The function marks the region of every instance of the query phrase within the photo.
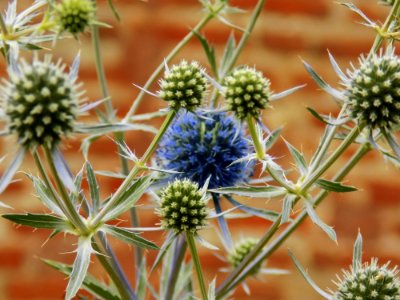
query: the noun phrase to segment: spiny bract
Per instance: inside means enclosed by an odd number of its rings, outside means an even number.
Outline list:
[[[361,67],[350,74],[350,79],[344,83],[346,88],[345,93],[345,99],[349,106],[350,116],[359,122],[364,122],[370,129],[379,128],[385,130],[389,130],[400,123],[400,61],[399,57],[395,55],[393,51],[389,51],[383,54],[375,54],[368,58],[360,58]]]
[[[240,265],[240,264],[248,253],[252,250],[257,243],[257,239],[247,238],[236,244],[233,249],[229,252],[228,257],[228,261],[231,265],[234,269],[235,268]],[[255,266],[252,269],[249,274],[250,275],[254,275],[258,273],[261,267],[262,263],[260,263]]]
[[[170,127],[165,134],[157,151],[157,158],[161,168],[181,172],[168,177],[171,178],[187,178],[203,186],[208,178],[210,178],[209,187],[214,188],[234,186],[247,181],[252,173],[254,163],[245,162],[233,163],[237,160],[246,157],[251,150],[250,145],[243,131],[235,119],[223,112],[217,113],[204,113],[200,114],[182,113]]]
[[[207,80],[203,73],[204,71],[197,62],[193,61],[189,63],[184,60],[178,65],[173,65],[170,69],[165,72],[164,77],[160,82],[161,91],[159,91],[159,95],[163,100],[168,101],[171,108],[177,110],[180,108],[184,108],[189,111],[193,111],[201,105],[206,93],[208,85]]]
[[[74,35],[84,32],[91,24],[95,18],[95,9],[94,2],[90,0],[64,0],[58,5],[57,5],[55,10],[56,16],[56,22],[60,29],[60,31],[67,31]]]
[[[269,102],[270,94],[270,81],[264,77],[261,72],[258,71],[253,68],[245,67],[234,69],[231,74],[224,78],[222,84],[225,90],[224,94],[226,101],[227,109],[235,113],[236,117],[242,120],[248,116],[252,116],[258,118],[261,112],[261,110],[266,108]]]
[[[379,3],[386,5],[393,5],[395,0],[380,0]]]
[[[164,229],[173,229],[176,233],[187,232],[195,233],[206,225],[206,219],[208,214],[204,192],[200,190],[198,184],[186,179],[182,180],[176,180],[168,185],[161,193],[161,206],[159,210],[159,213],[162,219],[161,224]]]
[[[333,297],[333,300],[400,300],[400,282],[397,276],[398,272],[396,268],[390,269],[388,267],[388,263],[382,266],[378,266],[376,259],[372,259],[370,263],[366,263],[360,267],[357,271],[353,270],[349,271],[344,271],[344,277],[336,284],[338,288]]]
[[[79,98],[80,94],[76,92],[80,85],[75,84],[75,80],[64,72],[65,66],[60,60],[55,64],[50,61],[50,57],[46,57],[45,61],[39,61],[35,59],[31,65],[24,61],[14,67],[9,69],[10,80],[3,85],[1,96],[6,114],[9,120],[8,126],[11,133],[17,133],[19,143],[28,148],[33,148],[39,145],[44,145],[52,149],[59,142],[62,136],[67,135],[72,132],[74,128],[74,124],[78,114]]]

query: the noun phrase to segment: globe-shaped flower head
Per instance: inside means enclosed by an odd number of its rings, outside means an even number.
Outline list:
[[[162,219],[161,224],[164,229],[171,229],[177,233],[186,232],[190,232],[195,234],[198,230],[202,228],[207,224],[206,219],[208,215],[205,198],[205,192],[199,189],[198,184],[186,179],[182,180],[176,180],[168,185],[161,193],[161,200],[159,212]]]
[[[95,18],[95,10],[94,1],[90,0],[63,0],[60,4],[56,6],[55,10],[56,18],[56,22],[60,29],[60,31],[65,31],[69,32],[74,35],[76,35],[83,32],[91,25]]]
[[[251,252],[251,251],[257,243],[257,240],[252,238],[247,238],[236,244],[233,249],[229,252],[228,257],[228,261],[233,268],[235,268],[240,265],[240,264],[244,259],[247,254]],[[260,263],[254,266],[250,272],[249,275],[256,275],[260,270],[262,265],[262,261]]]
[[[163,169],[172,170],[181,172],[170,176],[177,178],[188,178],[202,186],[210,176],[209,188],[215,188],[233,186],[248,180],[252,173],[253,164],[246,162],[233,163],[237,160],[247,156],[250,151],[250,145],[241,129],[234,118],[222,112],[203,114],[182,113],[170,127],[167,131],[160,143],[160,147],[157,151],[157,158],[160,164]]]
[[[391,129],[396,125],[400,124],[400,59],[391,50],[383,54],[375,54],[368,58],[361,58],[361,66],[357,69],[350,73],[350,79],[344,82],[346,88],[345,93],[345,99],[349,105],[350,116],[355,119],[360,123],[363,122],[371,129],[379,128],[387,131]]]
[[[378,267],[376,259],[372,259],[371,263],[367,263],[360,267],[357,271],[351,270],[352,272],[344,271],[344,275],[340,282],[336,283],[338,287],[332,298],[335,300],[396,300],[400,299],[400,281],[396,276],[398,272],[396,269],[389,269],[387,264]]]
[[[266,108],[269,102],[270,94],[270,81],[264,77],[261,72],[258,71],[253,68],[245,67],[234,69],[231,74],[224,78],[222,84],[225,90],[225,96],[227,108],[230,111],[234,112],[234,113],[238,119],[242,120],[249,116],[258,118],[261,112],[261,110]]]
[[[76,77],[64,72],[65,66],[59,60],[57,64],[52,63],[48,55],[43,62],[34,58],[32,65],[24,61],[19,64],[9,69],[10,77],[10,81],[5,83],[2,89],[1,96],[8,122],[10,132],[17,135],[20,144],[27,148],[33,148],[37,146],[42,145],[52,148],[60,142],[62,136],[67,135],[73,131],[78,112],[79,99],[80,93],[76,90],[80,87],[75,83]]]
[[[163,100],[167,101],[172,109],[177,110],[180,108],[184,108],[189,111],[193,111],[201,105],[206,93],[208,84],[206,79],[203,73],[204,71],[197,62],[193,61],[189,63],[183,60],[178,65],[174,65],[169,69],[166,70],[164,77],[160,82],[161,91],[159,91],[159,95]]]

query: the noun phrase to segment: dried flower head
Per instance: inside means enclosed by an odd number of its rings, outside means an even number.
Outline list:
[[[74,35],[84,32],[91,24],[95,18],[95,6],[93,1],[89,0],[63,0],[60,4],[56,6],[55,11],[56,17],[56,21],[61,31],[66,31]]]
[[[359,122],[364,122],[370,129],[379,128],[387,132],[400,123],[400,58],[391,51],[387,51],[386,53],[374,54],[369,58],[361,58],[359,68],[350,73],[350,78],[344,82],[346,88],[345,93],[345,100],[349,106],[350,116]]]
[[[64,72],[65,66],[60,60],[55,64],[51,62],[51,58],[48,55],[43,62],[36,59],[30,64],[24,61],[9,69],[10,80],[5,82],[2,88],[1,98],[9,124],[9,129],[11,133],[16,133],[19,143],[28,148],[33,148],[40,145],[44,145],[51,148],[58,144],[63,136],[67,135],[73,131],[75,121],[79,111],[79,98],[81,94],[78,91],[79,85],[75,83],[76,77]]]
[[[244,259],[247,254],[251,252],[251,251],[257,243],[258,241],[255,239],[251,238],[247,238],[236,244],[233,249],[232,249],[228,255],[228,261],[231,265],[234,269],[235,268],[240,265],[240,264]],[[262,264],[263,263],[259,263],[252,268],[249,274],[250,275],[255,275],[260,271]]]
[[[396,300],[400,299],[400,282],[397,276],[398,272],[396,268],[390,269],[388,267],[388,263],[382,266],[377,265],[377,259],[372,259],[370,263],[364,263],[356,272],[352,269],[350,271],[344,271],[343,277],[340,281],[336,283],[337,289],[333,296],[333,300]]]
[[[157,151],[157,158],[162,169],[173,170],[181,173],[170,175],[176,178],[187,178],[203,186],[208,178],[210,178],[209,187],[212,188],[227,187],[246,182],[252,173],[254,163],[245,162],[233,163],[249,154],[251,147],[244,132],[234,118],[223,112],[217,113],[205,113],[199,114],[185,113],[181,114],[169,128],[160,143],[160,146]]]
[[[206,94],[207,88],[208,87],[207,80],[203,73],[204,71],[197,62],[193,61],[189,63],[184,60],[177,65],[173,65],[170,69],[165,72],[164,77],[160,82],[161,91],[159,91],[159,95],[163,100],[168,101],[171,108],[177,110],[180,108],[184,108],[189,111],[193,111],[201,105]]]
[[[261,112],[261,110],[267,107],[271,93],[270,90],[270,81],[264,77],[262,73],[253,68],[245,67],[234,69],[231,74],[224,78],[222,84],[225,90],[225,97],[228,110],[234,112],[237,118],[244,120],[248,115],[258,118]]]
[[[159,212],[162,219],[161,224],[164,229],[173,229],[176,233],[187,232],[195,233],[206,225],[206,219],[208,215],[206,204],[204,191],[200,190],[198,184],[186,179],[182,180],[176,180],[168,185],[161,193],[161,203]]]

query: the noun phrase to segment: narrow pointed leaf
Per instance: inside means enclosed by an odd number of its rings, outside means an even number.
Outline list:
[[[35,228],[61,229],[69,227],[68,223],[63,219],[56,216],[45,214],[34,214],[28,213],[26,214],[6,214],[2,216],[4,218],[18,224]]]
[[[158,130],[150,125],[140,124],[114,123],[116,124],[103,124],[85,125],[81,125],[76,128],[76,132],[80,133],[96,135],[100,135],[117,132],[122,132],[127,131],[136,130],[154,133],[158,133]]]
[[[223,215],[221,215],[217,218],[224,242],[228,248],[231,248],[233,245],[231,234],[229,230],[228,225]],[[214,204],[215,210],[217,214],[220,214],[222,211],[220,204],[220,199],[218,195],[214,193],[212,193],[213,202]]]
[[[328,53],[331,64],[333,67],[336,73],[340,78],[342,81],[346,81],[347,80],[347,76],[345,74],[341,69],[331,53],[328,50]]]
[[[337,182],[335,182],[323,179],[318,179],[316,182],[317,185],[321,188],[328,191],[338,192],[342,193],[346,192],[350,192],[357,191],[357,188],[350,186],[342,185],[341,183]]]
[[[337,243],[337,239],[335,230],[331,227],[324,223],[319,217],[313,207],[311,203],[306,200],[304,203],[305,203],[305,206],[307,213],[313,222],[315,224],[319,227],[328,235],[330,239]]]
[[[227,42],[221,60],[219,74],[221,79],[223,77],[227,74],[229,70],[228,70],[232,56],[236,47],[236,43],[235,38],[233,34],[231,34]]]
[[[306,162],[302,154],[292,145],[289,142],[285,141],[290,153],[294,159],[296,165],[302,175],[306,174],[308,171],[308,167]]]
[[[278,197],[282,196],[286,194],[286,189],[282,187],[271,186],[259,187],[249,187],[244,186],[242,187],[231,187],[221,188],[210,190],[213,192],[223,194],[234,194],[240,196],[252,197],[257,198],[271,198]]]
[[[329,294],[321,289],[311,278],[308,274],[303,268],[299,262],[295,257],[291,251],[287,251],[289,252],[289,255],[295,264],[296,268],[298,269],[301,274],[305,279],[311,286],[314,290],[324,298],[330,300],[332,299],[332,295]]]
[[[139,121],[145,121],[150,120],[154,118],[161,117],[163,117],[168,114],[168,111],[166,110],[163,110],[159,111],[148,113],[141,114],[130,117],[130,119],[132,122]]]
[[[360,232],[358,232],[357,238],[354,244],[353,252],[353,256],[352,265],[354,272],[357,272],[358,270],[362,265],[362,236]]]
[[[111,208],[104,216],[103,220],[104,222],[115,218],[135,205],[135,204],[142,196],[153,181],[152,175],[148,175],[140,178],[133,183],[122,195],[114,207]]]
[[[5,190],[10,183],[13,177],[19,168],[25,155],[26,151],[24,148],[20,148],[16,155],[0,179],[0,194]]]
[[[302,62],[313,79],[318,85],[321,88],[326,92],[334,97],[338,99],[342,99],[343,98],[343,94],[337,90],[333,88],[324,81],[314,70],[309,64],[304,61]]]
[[[120,17],[118,12],[115,6],[114,5],[112,0],[107,0],[109,6],[114,15],[114,17],[118,20],[116,21],[120,21]]]
[[[68,189],[72,193],[76,194],[74,180],[72,173],[67,163],[64,158],[64,157],[57,147],[52,152],[52,157],[58,173],[63,183]]]
[[[99,185],[98,185],[95,174],[89,161],[86,161],[86,168],[87,178],[89,186],[92,203],[93,214],[95,214],[99,211],[100,205]]]
[[[69,300],[73,299],[81,287],[84,280],[86,276],[90,262],[90,258],[93,251],[91,244],[91,239],[86,237],[84,238],[80,238],[78,245],[77,254],[76,258],[73,265],[72,270],[70,274],[69,281],[66,290],[66,294],[65,299]]]
[[[160,249],[154,262],[150,272],[152,272],[159,264],[162,260],[162,259],[167,252],[174,240],[177,236],[174,232],[170,231],[168,234],[166,239]]]
[[[297,197],[297,195],[291,194],[287,194],[284,199],[283,202],[282,215],[280,225],[281,225],[289,221],[290,219],[291,212],[293,207],[293,205]]]
[[[270,98],[271,101],[274,101],[285,97],[301,89],[306,86],[305,83],[304,85],[300,85],[289,89],[279,93],[275,94],[273,94]]]
[[[279,137],[282,130],[282,128],[277,128],[270,134],[268,136],[265,140],[264,143],[265,147],[265,151],[268,151],[275,143]]]
[[[133,232],[128,229],[109,225],[105,225],[102,228],[103,231],[127,243],[136,245],[136,246],[149,249],[158,250],[159,248],[157,245],[141,237],[136,233]]]
[[[95,296],[101,299],[114,300],[121,300],[113,291],[113,290],[92,276],[87,273],[81,287]],[[68,276],[72,273],[72,266],[58,262],[52,260],[42,259],[42,261],[51,267],[55,269]]]
[[[193,33],[195,36],[200,42],[202,46],[207,58],[210,65],[211,69],[216,76],[218,74],[217,69],[217,65],[216,60],[215,51],[214,47],[210,45],[206,38],[198,32],[194,30],[193,29]]]
[[[212,282],[210,284],[208,290],[208,299],[211,300],[215,300],[216,298],[215,290],[216,288],[216,278],[214,278]]]
[[[40,201],[49,209],[56,214],[62,216],[64,216],[64,214],[59,206],[58,206],[53,198],[53,196],[45,184],[38,178],[33,176],[29,176],[33,183],[33,186],[35,190],[38,195]]]
[[[251,215],[257,216],[264,219],[272,221],[275,221],[279,215],[277,212],[269,210],[247,206],[239,202],[232,197],[228,195],[224,195],[227,200],[233,205],[237,207],[238,207],[238,209],[243,211]]]

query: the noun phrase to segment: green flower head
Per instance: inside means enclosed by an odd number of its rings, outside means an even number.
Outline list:
[[[164,229],[169,229],[173,230],[177,233],[186,232],[196,233],[200,229],[204,227],[207,223],[208,210],[207,210],[204,191],[200,190],[198,184],[186,179],[182,180],[176,180],[168,185],[161,193],[161,206],[159,210],[159,213],[162,219],[161,224]]]
[[[193,61],[189,63],[184,60],[177,65],[173,65],[170,69],[165,72],[164,77],[160,82],[160,88],[159,95],[163,100],[167,101],[172,109],[177,110],[183,108],[189,111],[193,111],[197,108],[200,107],[206,94],[208,85],[207,80],[204,74],[204,71],[197,62]]]
[[[337,289],[333,296],[333,300],[400,300],[400,282],[397,276],[397,268],[389,269],[387,264],[379,266],[376,259],[372,259],[370,263],[366,263],[357,270],[345,271],[342,279],[336,283]]]
[[[233,249],[229,252],[228,257],[228,261],[230,265],[234,268],[235,268],[240,265],[240,264],[244,259],[247,254],[251,252],[251,251],[258,242],[256,239],[248,238],[247,238],[236,244]],[[260,264],[255,265],[250,272],[249,275],[256,275],[259,271],[261,269],[262,263],[258,263]]]
[[[344,82],[345,88],[345,101],[348,103],[350,116],[360,123],[363,122],[371,129],[379,128],[388,131],[395,126],[400,124],[400,58],[392,51],[388,51],[383,54],[375,54],[368,58],[361,58],[359,68],[350,73],[350,79]]]
[[[8,122],[9,131],[17,135],[19,143],[28,148],[33,148],[42,145],[52,148],[59,143],[62,137],[68,135],[73,131],[76,118],[79,112],[79,98],[82,93],[78,92],[79,85],[75,83],[76,79],[76,74],[70,74],[63,72],[66,66],[60,61],[54,64],[48,55],[42,62],[36,59],[30,64],[25,61],[15,65],[9,69],[10,80],[3,85],[1,91],[1,99]]]
[[[245,67],[241,67],[234,70],[231,74],[224,78],[222,85],[225,91],[225,95],[227,109],[235,114],[237,118],[242,120],[249,116],[258,118],[262,109],[265,109],[268,105],[271,96],[270,87],[270,81],[263,76],[262,73],[253,68]]]
[[[59,27],[61,32],[66,31],[74,35],[76,35],[83,32],[91,25],[95,18],[95,8],[94,1],[90,0],[62,0],[61,3],[56,6],[55,11],[55,18],[56,22]]]

